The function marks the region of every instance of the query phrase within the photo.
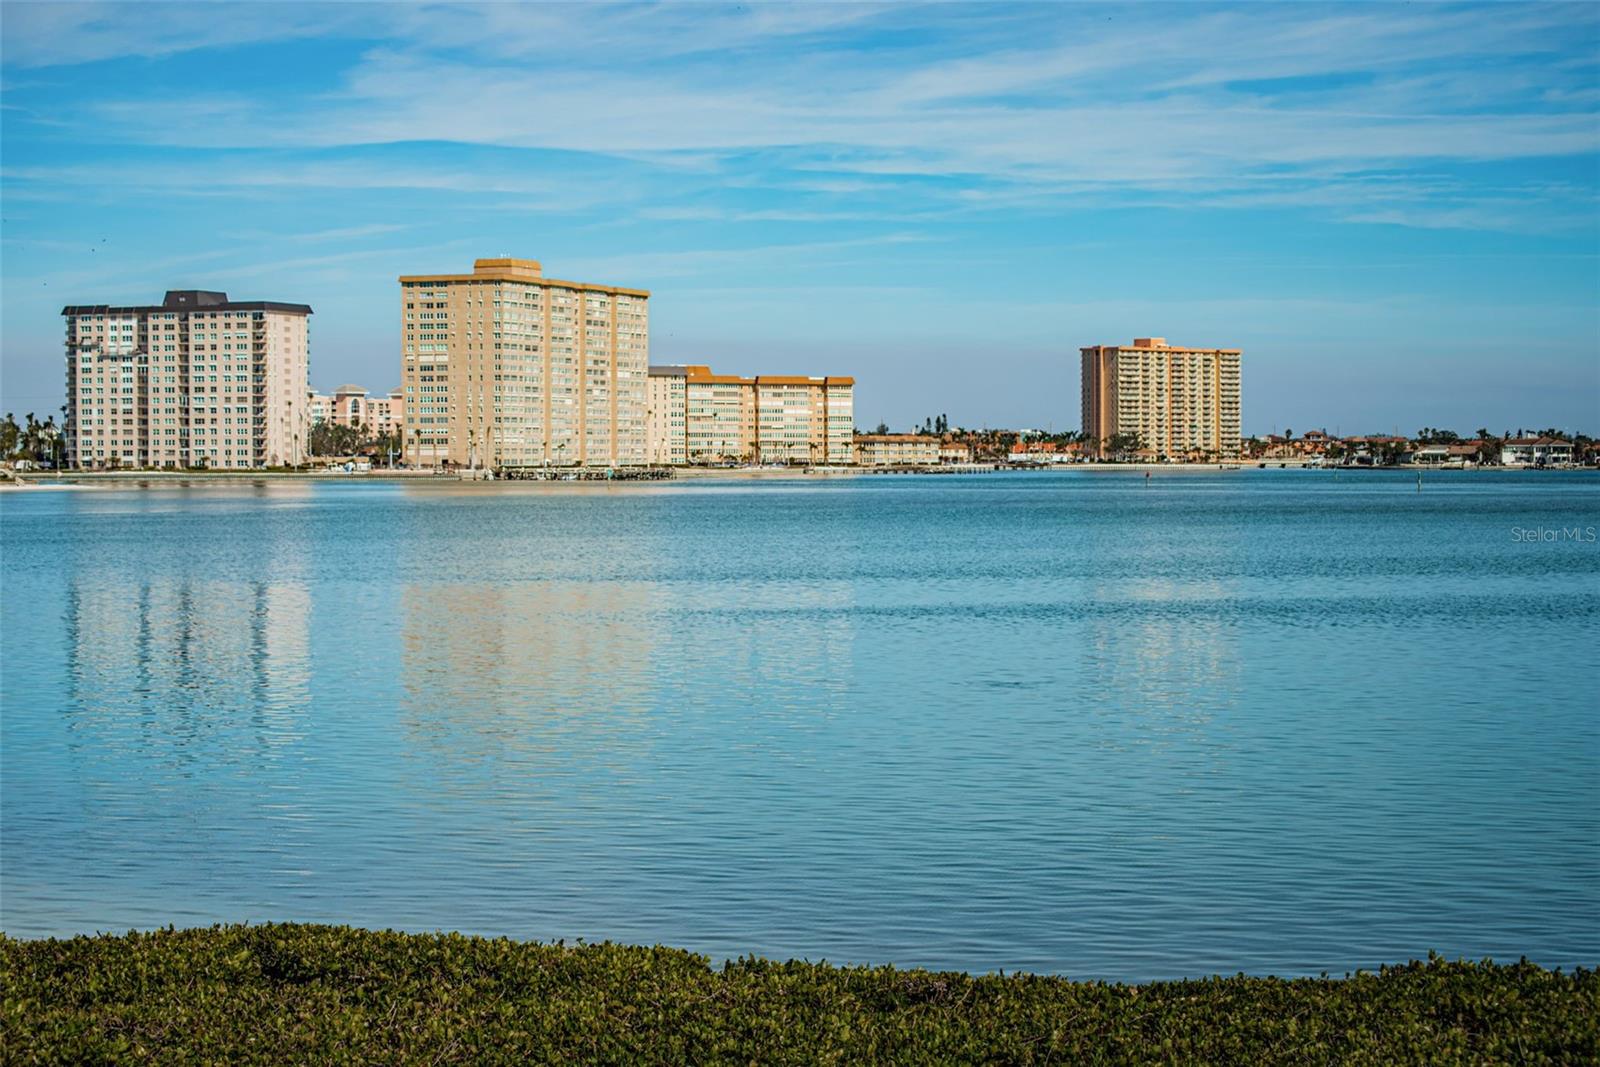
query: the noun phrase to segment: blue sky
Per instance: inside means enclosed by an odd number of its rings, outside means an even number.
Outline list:
[[[1600,5],[967,5],[3,4],[0,405],[49,413],[62,403],[60,306],[76,302],[149,303],[178,286],[313,304],[313,385],[398,385],[398,274],[466,270],[477,255],[540,258],[550,276],[652,289],[652,361],[711,363],[730,372],[855,374],[859,424],[904,426],[942,412],[956,425],[1078,428],[1078,346],[1159,334],[1179,343],[1243,347],[1246,432],[1316,427],[1355,432],[1561,426],[1600,434]]]

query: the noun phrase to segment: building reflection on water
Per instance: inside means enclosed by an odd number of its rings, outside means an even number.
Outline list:
[[[1087,690],[1084,706],[1089,714],[1102,720],[1107,745],[1195,746],[1220,753],[1228,748],[1228,734],[1215,728],[1239,703],[1243,674],[1237,626],[1229,623],[1235,608],[1223,606],[1234,593],[1230,583],[1220,580],[1178,582],[1161,576],[1087,583],[1099,615],[1081,630],[1082,681]]]
[[[81,558],[73,569],[64,618],[69,651],[69,697],[66,711],[79,744],[91,747],[102,758],[115,760],[137,755],[178,767],[199,763],[223,764],[265,759],[303,739],[311,692],[310,591],[300,573],[304,561],[289,545],[270,558],[271,581],[208,580],[189,571],[152,569],[130,582],[114,558],[97,566]]]
[[[401,686],[404,728],[420,745],[446,751],[451,759],[474,761],[508,749],[545,748],[576,719],[588,720],[577,728],[602,735],[650,707],[649,661],[652,634],[639,623],[650,596],[643,582],[536,581],[494,585],[475,583],[407,584],[401,594]]]
[[[419,787],[427,782],[443,792],[542,793],[551,784],[541,774],[582,779],[576,788],[637,773],[698,731],[713,729],[705,718],[747,717],[755,726],[828,716],[851,676],[853,623],[848,582],[766,584],[746,595],[719,584],[563,579],[500,583],[413,583],[400,595],[402,728],[414,748]]]

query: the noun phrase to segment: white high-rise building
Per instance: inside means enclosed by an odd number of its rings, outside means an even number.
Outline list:
[[[233,302],[221,291],[173,290],[156,306],[72,305],[65,307],[67,414],[65,429],[68,465],[77,468],[144,467],[245,469],[297,465],[307,457],[311,419],[309,393],[309,305],[263,301]]]

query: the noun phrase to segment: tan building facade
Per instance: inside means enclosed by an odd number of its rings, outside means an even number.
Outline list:
[[[498,467],[643,465],[646,461],[648,334],[648,290],[546,279],[537,260],[501,258],[476,260],[472,274],[401,276],[403,451],[408,465]]]
[[[758,376],[755,381],[757,455],[762,463],[845,465],[853,462],[854,415],[853,410],[853,377]]]
[[[966,464],[973,462],[973,449],[970,443],[963,441],[947,441],[942,442],[939,449],[940,462],[947,465],[956,464]]]
[[[685,450],[689,464],[700,464],[753,461],[755,457],[755,403],[754,380],[732,375],[715,375],[708,366],[694,365],[684,368],[687,372],[685,391],[686,414],[685,425]]]
[[[672,464],[771,463],[802,465],[853,463],[853,377],[765,376],[715,375],[707,365],[650,367],[650,405],[648,450],[653,462]]]
[[[871,467],[894,466],[938,466],[941,462],[942,442],[939,436],[925,434],[860,434],[853,438],[858,465]]]
[[[1137,434],[1140,454],[1157,459],[1237,459],[1240,454],[1241,350],[1192,348],[1168,344],[1164,338],[1137,338],[1130,346],[1094,346],[1082,348],[1082,431],[1098,440],[1098,455],[1108,455],[1108,441],[1118,435]]]
[[[173,290],[154,306],[71,305],[62,309],[66,321],[67,463],[74,468],[146,467],[242,469],[297,465],[306,458],[311,422],[309,394],[309,305],[263,301],[233,302],[221,291]]]
[[[683,465],[687,463],[687,368],[679,366],[649,367],[647,374],[647,416],[646,437],[647,463],[658,466]]]

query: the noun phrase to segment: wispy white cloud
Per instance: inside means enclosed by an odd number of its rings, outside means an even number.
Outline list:
[[[873,237],[708,249],[689,249],[633,254],[625,256],[582,257],[564,264],[562,269],[575,275],[610,278],[627,277],[645,277],[672,279],[759,266],[769,272],[782,267],[818,268],[848,262],[851,254],[865,249],[921,244],[933,240],[929,235],[914,233],[892,233]]]
[[[381,33],[384,13],[376,3],[193,3],[41,2],[37,0],[10,0],[0,7],[0,56],[11,69],[71,65],[125,57],[159,57],[196,50],[345,33]]]
[[[1259,183],[1339,182],[1364,171],[1593,154],[1600,150],[1594,64],[1551,61],[1573,32],[1594,37],[1600,22],[1590,10],[1564,5],[1458,7],[1094,7],[993,8],[987,24],[969,9],[812,5],[800,7],[426,5],[388,9],[381,41],[342,74],[340,88],[285,100],[255,93],[98,98],[80,119],[139,143],[198,149],[262,147],[317,152],[416,142],[548,150],[643,161],[736,184],[754,174],[782,185],[802,169],[819,172],[816,192],[872,197],[897,179],[960,184],[912,189],[928,204],[956,203],[971,211],[1030,186],[1042,193],[1073,187],[1077,195],[1184,188],[1198,204]],[[346,182],[350,188],[429,188],[537,194],[550,186],[523,173],[420,168],[418,172],[359,174],[357,166],[322,164],[220,174],[214,188]],[[62,53],[75,28],[133,33],[141,50],[208,46],[238,33],[195,29],[165,7],[148,28],[132,31],[120,9],[75,18],[30,16],[19,48],[35,60]],[[374,33],[372,10],[333,17],[296,7],[277,33]],[[953,22],[962,27],[960,55],[948,35],[917,45],[913,30]],[[1457,212],[1455,218],[1516,220],[1518,212]],[[863,33],[871,33],[873,62],[862,62]]]
[[[227,234],[230,239],[243,240],[260,240],[265,239],[278,240],[294,243],[315,243],[327,241],[349,241],[395,233],[411,228],[407,225],[375,223],[356,226],[331,228],[305,232],[278,233],[258,230],[250,230]]]
[[[98,162],[9,166],[0,171],[8,196],[41,194],[69,200],[94,195],[123,196],[130,191],[209,197],[280,195],[292,198],[313,190],[348,192],[405,190],[517,195],[521,211],[569,210],[622,195],[626,184],[589,173],[552,174],[506,165],[444,165],[412,159],[376,166],[371,160],[258,158],[191,159],[179,163],[107,157]]]

